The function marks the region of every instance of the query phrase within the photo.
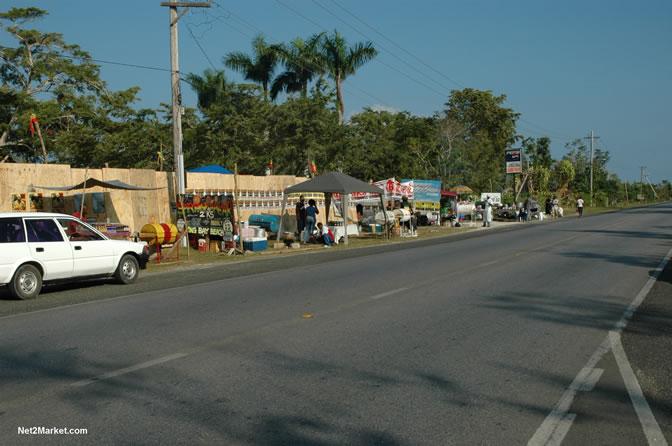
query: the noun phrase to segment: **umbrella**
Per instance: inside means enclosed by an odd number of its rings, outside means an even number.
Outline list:
[[[450,189],[452,192],[456,192],[458,194],[466,194],[471,193],[473,192],[471,188],[467,186],[461,185],[457,186],[456,186]]]

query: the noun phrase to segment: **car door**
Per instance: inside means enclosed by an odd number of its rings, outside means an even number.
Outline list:
[[[30,252],[26,241],[24,228],[22,219],[19,217],[12,217],[8,218],[0,218],[0,283],[8,283],[11,279],[14,273],[16,266],[27,259],[31,258]]]
[[[24,220],[30,253],[33,258],[41,262],[45,269],[44,279],[48,280],[61,279],[71,277],[73,270],[73,260],[72,249],[69,242],[65,240],[63,235],[56,221],[52,218],[25,218]]]
[[[73,276],[87,276],[94,275],[109,274],[114,271],[114,248],[113,244],[110,240],[106,239],[87,224],[73,218],[57,218],[59,224],[68,237],[72,248],[73,262]]]

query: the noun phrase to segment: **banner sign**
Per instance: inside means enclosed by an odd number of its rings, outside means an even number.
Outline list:
[[[410,184],[413,190],[413,196],[408,199],[413,199],[417,202],[440,202],[441,194],[441,181],[431,180],[408,180],[404,179],[401,184]]]
[[[507,149],[506,152],[506,173],[522,173],[522,162],[521,155],[522,149]]]
[[[189,234],[206,235],[218,237],[233,236],[234,228],[233,200],[231,196],[225,195],[210,195],[184,194],[184,203],[177,203],[178,216],[181,216],[183,208],[186,216],[187,230]]]

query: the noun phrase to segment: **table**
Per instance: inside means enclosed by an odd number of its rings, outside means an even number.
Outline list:
[[[332,232],[334,236],[334,244],[338,244],[340,240],[345,234],[345,228],[341,224],[337,226],[327,226]],[[347,229],[348,236],[358,236],[359,232],[358,225],[356,224],[348,224]]]

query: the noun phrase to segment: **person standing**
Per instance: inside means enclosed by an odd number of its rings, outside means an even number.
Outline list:
[[[584,204],[584,200],[583,200],[581,195],[580,194],[577,198],[577,210],[579,214],[579,218],[582,217],[583,210]]]
[[[296,205],[295,214],[296,212],[297,226],[297,232],[300,236],[302,230],[304,230],[306,221],[306,216],[305,199],[304,195],[300,195],[299,200]]]
[[[315,200],[311,199],[308,201],[309,206],[305,209],[306,215],[305,221],[304,242],[307,244],[309,240],[315,229],[316,219],[317,214],[319,214],[319,210],[317,209]]]
[[[553,217],[555,218],[559,217],[559,202],[558,198],[554,196],[552,203],[553,209]]]
[[[486,196],[485,204],[484,219],[484,226],[491,227],[491,225],[493,217],[493,212],[492,208],[494,204],[493,200],[488,196]]]

